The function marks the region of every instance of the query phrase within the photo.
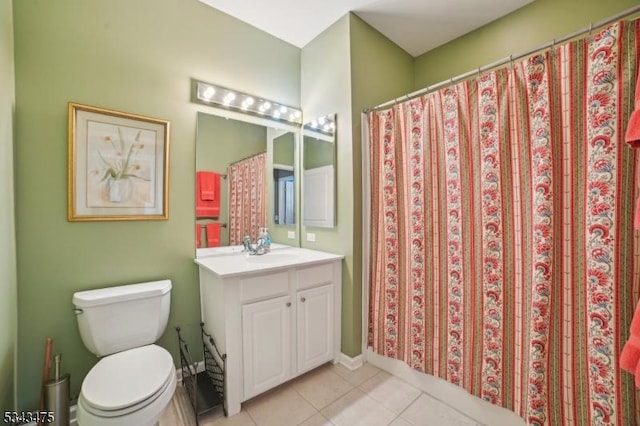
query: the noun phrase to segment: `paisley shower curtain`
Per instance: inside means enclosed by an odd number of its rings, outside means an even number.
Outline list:
[[[262,153],[232,164],[228,168],[229,202],[229,245],[235,245],[242,244],[244,235],[250,235],[253,241],[257,240],[259,228],[266,226],[267,220],[266,167],[266,153]]]
[[[635,304],[640,296],[636,236],[632,225],[636,185],[636,153],[624,144],[624,128],[633,106],[633,93],[640,49],[640,20],[616,23],[583,40],[575,41],[384,110],[369,112],[371,181],[371,235],[368,343],[376,353],[405,361],[414,369],[446,379],[477,396],[518,413],[530,425],[640,425],[640,407],[632,376],[618,368],[618,357],[626,339]]]

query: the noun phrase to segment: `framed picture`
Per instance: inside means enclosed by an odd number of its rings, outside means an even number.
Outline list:
[[[73,103],[69,103],[68,110],[68,221],[147,220],[168,220],[168,171],[169,149],[169,121]]]

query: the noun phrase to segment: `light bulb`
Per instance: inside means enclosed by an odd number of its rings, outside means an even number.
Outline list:
[[[321,117],[320,119],[319,117],[319,121],[318,119],[320,125],[324,125],[326,120],[325,117]]]
[[[253,105],[255,101],[253,97],[247,97],[246,101],[245,101],[249,107],[250,106]]]
[[[203,97],[208,100],[209,100],[213,97],[215,93],[215,89],[213,87],[209,86],[210,87],[207,87],[203,93]]]
[[[269,101],[265,101],[263,104],[265,110],[266,110],[270,109],[272,105],[271,104]]]
[[[288,110],[286,106],[281,106],[279,110],[281,112],[279,113],[285,114]]]

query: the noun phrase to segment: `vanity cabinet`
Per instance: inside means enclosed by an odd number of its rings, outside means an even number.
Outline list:
[[[202,318],[206,330],[227,355],[226,404],[229,415],[240,412],[240,403],[327,362],[338,362],[340,351],[341,271],[342,256],[303,249],[290,249],[295,256],[288,260],[284,252],[274,251],[261,259],[238,255],[242,266],[237,270],[228,267],[232,256],[222,259],[197,259],[200,269],[200,289]]]
[[[243,367],[243,382],[244,398],[248,399],[282,383],[288,380],[291,376],[291,348],[292,344],[291,333],[292,305],[290,296],[285,296],[254,303],[242,305]]]

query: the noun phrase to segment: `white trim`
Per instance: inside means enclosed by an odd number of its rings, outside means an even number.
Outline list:
[[[196,374],[205,371],[205,365],[204,361],[200,361],[195,363],[196,365]],[[182,370],[179,366],[176,370],[177,385],[183,384],[182,383]]]
[[[401,379],[414,386],[453,409],[483,425],[498,426],[525,426],[525,421],[513,412],[483,400],[472,395],[462,388],[437,377],[419,372],[410,368],[405,362],[395,359],[388,358],[373,352],[371,348],[367,348],[366,353],[367,362]]]
[[[273,169],[277,169],[289,171],[294,171],[294,166],[276,163],[273,163]]]
[[[362,267],[362,340],[362,353],[366,353],[367,348],[368,328],[369,282],[370,248],[371,226],[371,189],[370,172],[371,168],[370,159],[370,147],[369,138],[370,128],[367,113],[361,113],[361,139],[362,161]]]
[[[348,369],[352,371],[360,367],[364,364],[364,358],[362,354],[356,356],[352,358],[343,353],[340,353],[338,362],[342,365]]]

